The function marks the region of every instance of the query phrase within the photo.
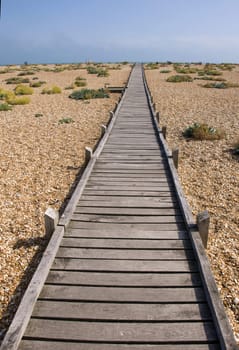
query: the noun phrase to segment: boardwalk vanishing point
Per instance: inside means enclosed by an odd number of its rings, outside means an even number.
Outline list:
[[[101,142],[91,158],[80,182],[54,233],[1,346],[0,350],[198,350],[236,350],[237,346],[220,299],[197,228],[188,212],[174,166],[161,132],[158,128],[141,65],[136,65],[133,69],[123,96]]]

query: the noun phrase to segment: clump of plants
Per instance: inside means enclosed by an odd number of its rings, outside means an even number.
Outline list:
[[[56,86],[54,86],[50,88],[48,87],[47,87],[42,90],[42,94],[58,94],[62,92],[60,87]]]
[[[34,115],[36,118],[43,117],[43,114],[41,113],[37,113]]]
[[[83,87],[87,85],[86,80],[86,79],[79,76],[77,77],[76,78],[74,84],[76,87]]]
[[[12,106],[6,103],[2,103],[1,105],[0,103],[0,111],[7,111],[12,110]]]
[[[10,78],[9,78],[5,80],[6,84],[19,84],[28,83],[30,82],[28,78],[14,77]]]
[[[30,102],[30,98],[26,96],[22,97],[18,97],[14,96],[12,97],[7,99],[7,103],[11,105],[22,105],[29,104]]]
[[[177,83],[182,82],[192,82],[193,80],[193,78],[191,76],[187,75],[172,75],[174,76],[170,76],[169,79],[168,77],[166,81],[169,82]]]
[[[145,68],[147,69],[151,69],[149,70],[154,69],[158,69],[159,66],[158,63],[154,63],[152,62],[147,64],[146,64]]]
[[[225,137],[225,132],[220,129],[213,127],[212,127],[205,123],[195,123],[185,129],[183,133],[183,136],[187,138],[198,140],[217,140],[221,139]]]
[[[167,74],[165,73],[170,73],[172,71],[165,69],[163,70],[161,70],[160,73]]]
[[[197,69],[196,68],[192,68],[188,65],[180,66],[182,65],[176,64],[174,66],[175,71],[180,74],[192,74],[197,72]]]
[[[30,86],[33,88],[37,88],[40,87],[46,83],[45,81],[39,81],[35,82],[31,82]]]
[[[61,124],[69,124],[74,122],[75,121],[71,118],[63,118],[59,120],[58,123]]]
[[[18,74],[18,76],[35,75],[34,74],[36,73],[34,71],[26,70],[28,71],[23,71]]]
[[[221,89],[234,88],[239,87],[239,84],[232,83],[224,81],[223,82],[209,83],[202,85],[203,87],[208,88],[214,88]]]
[[[33,89],[30,87],[25,85],[19,84],[21,85],[17,85],[14,90],[16,96],[17,95],[29,95],[33,94]]]
[[[198,76],[200,77],[194,77],[194,80],[200,80],[215,81],[225,81],[227,80],[221,77],[204,76]]]
[[[69,98],[75,99],[78,100],[86,100],[98,98],[109,98],[109,95],[107,91],[102,88],[97,90],[91,89],[85,89],[74,91],[71,95],[70,93]]]
[[[108,77],[109,75],[109,73],[107,69],[99,69],[97,75],[97,77]]]

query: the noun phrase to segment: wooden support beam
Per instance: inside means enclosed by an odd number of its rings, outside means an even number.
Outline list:
[[[158,111],[157,113],[156,111],[156,119],[159,124],[159,122],[160,116]]]
[[[156,110],[156,105],[157,104],[153,103],[153,108],[155,112]]]
[[[85,147],[85,166],[86,166],[92,157],[92,155],[93,153],[91,148],[89,147]]]
[[[167,128],[168,127],[164,126],[162,128],[162,133],[165,140],[166,140],[167,136]]]
[[[105,133],[107,128],[106,127],[103,123],[101,126],[101,139],[103,137]]]
[[[200,234],[205,250],[207,248],[208,236],[209,231],[210,217],[208,211],[204,210],[206,211],[200,212],[197,216],[197,220],[198,230]]]
[[[116,111],[118,106],[118,102],[116,102],[114,110],[114,113]]]
[[[172,157],[174,164],[175,168],[178,169],[179,157],[179,149],[177,148],[175,149],[173,149],[172,152]]]
[[[44,215],[45,227],[45,231],[46,235],[51,235],[55,230],[59,220],[59,215],[58,211],[54,210],[53,208],[49,207],[46,211]]]

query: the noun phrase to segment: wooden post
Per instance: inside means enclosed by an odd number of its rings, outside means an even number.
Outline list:
[[[156,119],[159,124],[159,112],[157,112],[156,115]]]
[[[118,106],[118,102],[116,102],[114,110],[114,113],[116,111]]]
[[[157,104],[153,103],[153,108],[155,112],[156,109],[156,105]]]
[[[162,128],[162,133],[165,140],[166,140],[167,136],[167,128],[168,127],[164,126]]]
[[[102,124],[101,127],[101,139],[103,137],[106,131],[106,126]]]
[[[91,148],[89,147],[85,147],[85,166],[86,166],[92,157],[92,155],[93,153]]]
[[[54,232],[59,220],[59,215],[58,211],[54,210],[53,208],[49,207],[46,211],[44,215],[45,227],[45,232],[47,236],[50,235]]]
[[[208,237],[209,230],[210,218],[208,211],[203,211],[197,215],[197,222],[198,228],[203,244],[206,250],[207,247]]]
[[[114,112],[112,111],[110,111],[110,120],[113,118],[114,114]]]
[[[177,148],[175,149],[173,149],[172,152],[172,157],[174,164],[175,168],[178,169],[179,157],[179,149]]]

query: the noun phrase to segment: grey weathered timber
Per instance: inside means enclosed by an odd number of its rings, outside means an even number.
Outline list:
[[[236,350],[236,344],[218,296],[200,236],[182,192],[172,157],[158,124],[141,67],[137,64],[132,72],[123,96],[115,111],[111,113],[111,120],[96,150],[89,161],[85,171],[58,225],[60,235],[56,241],[51,258],[52,266],[43,272],[41,285],[34,297],[33,304],[27,293],[16,322],[13,320],[11,332],[7,334],[1,350],[136,350]],[[19,322],[23,322],[18,333]],[[31,303],[26,306],[27,299]],[[24,313],[27,309],[26,320]]]
[[[208,236],[210,219],[208,211],[203,211],[197,215],[197,223],[199,231],[204,247],[207,248]]]

